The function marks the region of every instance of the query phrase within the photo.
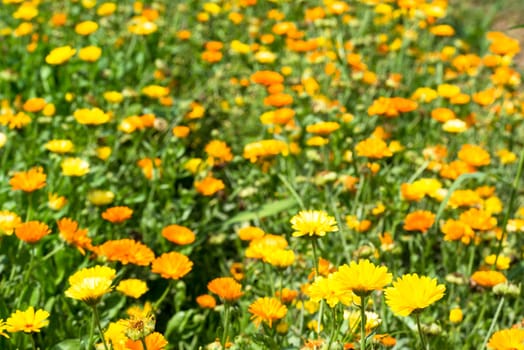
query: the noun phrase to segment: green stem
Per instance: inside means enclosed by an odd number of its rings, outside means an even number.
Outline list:
[[[305,207],[303,202],[301,198],[297,192],[295,191],[293,187],[290,183],[285,177],[280,174],[278,174],[278,178],[281,180],[285,187],[286,187],[297,202],[302,210],[305,210]]]
[[[224,305],[224,330],[221,342],[222,349],[226,349],[226,345],[228,337],[230,318],[230,306],[228,302],[227,301]]]
[[[494,316],[492,320],[491,324],[484,340],[482,344],[481,349],[483,349],[485,348],[487,343],[494,328],[497,321],[503,305],[504,303],[504,298],[503,296],[500,300]]]
[[[315,272],[315,277],[319,277],[320,274],[319,273],[318,263],[317,252],[317,242],[315,238],[313,238],[312,241],[312,246],[314,262]]]
[[[322,321],[323,315],[324,303],[324,299],[321,299],[320,303],[319,314],[317,324],[317,338],[320,339],[320,334]]]
[[[333,316],[332,328],[328,345],[327,350],[330,350],[332,344],[335,339],[338,330],[337,313],[337,306],[336,304],[334,308],[332,308],[332,318]]]
[[[104,348],[105,350],[109,350],[109,349],[106,343],[102,328],[100,323],[98,311],[98,310],[95,304],[93,307],[94,322],[96,323],[96,324],[100,334],[100,337],[104,346]]]
[[[422,331],[420,321],[419,315],[418,312],[415,316],[417,324],[417,327],[421,342],[423,350],[427,350],[430,348],[428,348]]]
[[[524,152],[521,152],[516,175],[513,182],[508,206],[507,210],[503,219],[502,226],[502,231],[501,236],[498,243],[496,257],[493,266],[496,267],[497,262],[502,249],[503,242],[507,234],[507,224],[510,215],[513,210],[513,206],[515,201],[515,198],[520,180],[523,171],[524,165]]]
[[[365,350],[366,348],[366,330],[365,332],[366,324],[366,316],[365,312],[366,298],[365,296],[360,296],[361,306],[360,304],[360,308],[361,316],[360,314],[361,326],[360,350]]]
[[[31,338],[32,349],[34,350],[38,349],[36,347],[36,345],[34,337],[34,333],[31,333],[30,339]]]
[[[142,339],[141,337],[141,341],[143,349],[143,350],[147,350],[147,345],[145,339],[145,337],[143,337]]]
[[[88,339],[86,350],[91,350],[93,347],[93,340],[94,332],[96,321],[95,313],[93,313],[92,316],[92,320],[90,329]]]
[[[166,288],[161,296],[153,305],[153,310],[157,310],[160,305],[167,296],[169,292],[171,285],[171,284],[169,281],[168,284]]]

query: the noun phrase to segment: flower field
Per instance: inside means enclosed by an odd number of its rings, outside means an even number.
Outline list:
[[[0,15],[0,349],[66,350],[261,349],[477,349],[524,350],[524,308],[522,294],[524,270],[524,194],[522,190],[524,97],[518,63],[519,41],[511,37],[512,31],[492,31],[470,19],[445,0],[215,0],[203,1],[1,0]],[[496,14],[486,11],[485,24]]]

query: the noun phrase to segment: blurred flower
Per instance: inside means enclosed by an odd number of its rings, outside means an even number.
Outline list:
[[[147,350],[162,350],[169,344],[165,338],[162,334],[157,332],[153,332],[145,337],[144,341],[146,346]],[[145,350],[140,340],[132,341],[133,340],[128,340],[125,345],[128,350]]]
[[[85,249],[92,250],[93,247],[91,243],[91,240],[88,236],[88,229],[80,229],[77,222],[69,218],[63,218],[59,220],[58,219],[57,224],[58,228],[61,239],[74,246],[83,254],[85,254]]]
[[[500,270],[507,270],[509,267],[511,262],[511,258],[506,256],[500,255],[496,256],[498,255],[491,254],[493,255],[486,256],[484,260],[486,264],[491,265],[495,265],[495,260],[496,262],[496,268]]]
[[[63,46],[54,49],[47,55],[45,59],[46,63],[50,64],[51,65],[59,65],[64,63],[68,61],[76,52],[77,51],[70,46]]]
[[[30,98],[24,103],[23,108],[24,111],[29,112],[35,113],[41,111],[45,108],[46,104],[46,101],[42,98]]]
[[[116,240],[109,240],[96,247],[96,251],[97,255],[105,257],[110,261],[117,261],[125,265],[129,263],[141,266],[148,266],[155,258],[154,252],[146,245],[131,239],[120,239]]]
[[[3,210],[1,211],[0,212],[0,236],[1,234],[8,235],[12,235],[13,232],[17,225],[18,226],[22,222],[21,218],[15,213],[7,210]]]
[[[407,231],[419,231],[425,234],[433,224],[435,219],[435,214],[428,211],[421,210],[417,210],[417,211],[410,213],[405,217],[403,229]]]
[[[209,175],[207,177],[199,181],[195,181],[194,185],[197,191],[203,195],[206,196],[211,196],[217,192],[222,190],[226,187],[222,180],[214,178],[213,176]]]
[[[116,3],[110,2],[105,2],[100,5],[97,10],[97,15],[105,17],[105,16],[109,16],[115,12],[117,8],[117,7]]]
[[[489,349],[500,350],[519,350],[524,349],[524,329],[518,328],[514,328],[510,329],[506,329],[500,330],[494,333],[489,340],[487,346]]]
[[[151,98],[159,98],[167,96],[169,93],[169,88],[157,85],[149,85],[142,88],[141,92],[145,95]]]
[[[292,265],[295,260],[295,255],[292,250],[282,249],[275,249],[271,254],[267,254],[264,258],[264,261],[270,264],[275,267],[281,268],[285,268]]]
[[[241,285],[232,278],[230,277],[220,277],[214,279],[208,283],[207,287],[209,291],[218,295],[222,299],[226,301],[231,302],[236,300],[240,298],[243,294],[241,290]]]
[[[97,266],[90,268],[84,268],[78,271],[69,277],[69,281],[70,287],[65,291],[65,295],[70,298],[83,301],[92,306],[97,304],[102,296],[110,292],[112,288],[111,285],[116,275],[116,271],[111,268],[103,266]]]
[[[479,146],[470,144],[466,144],[461,147],[458,153],[458,158],[472,166],[476,167],[488,165],[490,164],[490,157],[489,153]]]
[[[201,308],[207,308],[211,309],[215,308],[216,304],[216,301],[213,296],[212,296],[208,294],[204,294],[199,296],[196,298],[196,301]]]
[[[55,139],[48,141],[44,146],[46,149],[54,153],[59,153],[59,154],[72,152],[74,148],[74,144],[71,140],[63,139]]]
[[[387,304],[395,314],[402,316],[409,316],[412,312],[417,313],[444,297],[445,287],[443,284],[437,285],[437,279],[432,279],[426,276],[419,276],[416,274],[406,274],[394,281],[393,286],[385,289],[385,296]]]
[[[243,155],[244,158],[249,159],[251,163],[255,163],[258,160],[263,159],[267,157],[276,156],[280,154],[285,155],[289,154],[289,149],[287,144],[283,141],[270,139],[271,140],[263,140],[250,143],[244,146]]]
[[[98,108],[93,108],[89,109],[85,108],[83,109],[78,109],[73,113],[74,117],[78,123],[86,125],[98,125],[107,123],[110,119],[110,115]]]
[[[42,167],[34,167],[29,170],[20,172],[15,172],[9,181],[9,183],[11,186],[12,190],[21,190],[25,192],[32,192],[42,188],[46,185],[46,180],[47,176],[44,172]]]
[[[218,165],[230,162],[233,158],[230,147],[226,143],[222,141],[216,140],[211,140],[205,147],[205,151],[209,157],[209,161],[211,165]]]
[[[106,160],[109,158],[112,152],[112,151],[111,147],[105,146],[101,147],[96,148],[96,156],[100,159],[105,161]]]
[[[124,279],[126,280],[121,280],[119,284],[117,285],[116,290],[120,292],[129,297],[135,298],[135,299],[139,298],[148,291],[147,283],[138,279]]]
[[[86,175],[90,170],[88,162],[80,158],[66,158],[61,162],[62,174],[65,176],[75,176],[80,177]]]
[[[248,311],[252,314],[251,318],[254,322],[256,326],[259,326],[261,322],[266,322],[271,329],[273,321],[281,319],[287,314],[287,307],[281,303],[279,299],[268,297],[259,298],[250,305]]]
[[[98,60],[101,56],[102,52],[101,48],[92,45],[83,48],[79,50],[78,57],[82,60],[88,62],[94,62]]]
[[[461,309],[457,307],[452,309],[451,308],[449,315],[449,321],[452,323],[460,323],[463,319],[463,313]]]
[[[304,211],[301,211],[290,220],[292,227],[295,231],[293,234],[294,237],[298,237],[306,235],[311,236],[317,236],[322,237],[328,232],[334,232],[338,231],[337,223],[334,217],[328,215],[325,211],[313,210],[308,210]]]
[[[193,243],[195,240],[195,234],[193,231],[186,227],[174,224],[173,225],[169,225],[163,228],[161,233],[163,237],[172,242],[179,245],[185,245]]]
[[[109,102],[109,103],[113,103],[117,104],[121,102],[122,102],[123,98],[124,98],[123,94],[117,91],[106,91],[108,92],[104,92],[103,96],[105,100]]]
[[[44,223],[39,221],[30,221],[19,224],[15,227],[15,234],[19,239],[24,241],[28,243],[35,243],[44,237],[51,233],[51,231],[48,226]]]
[[[85,21],[78,23],[75,27],[75,32],[80,35],[86,36],[93,33],[94,32],[98,29],[98,25],[96,22],[92,21]]]
[[[374,290],[381,290],[392,281],[392,274],[387,272],[387,267],[383,266],[378,267],[366,259],[362,259],[357,262],[354,261],[350,262],[349,266],[346,264],[340,266],[334,277],[338,289],[342,291],[351,291],[357,295],[362,296],[368,294]]]
[[[260,237],[264,236],[265,232],[261,229],[257,227],[249,226],[238,229],[237,233],[240,239],[244,241],[250,241]]]
[[[115,195],[112,191],[106,190],[92,190],[87,193],[87,198],[90,203],[94,205],[99,206],[107,205],[113,202]]]
[[[507,281],[506,277],[501,273],[497,271],[489,270],[483,271],[477,271],[472,274],[471,279],[473,282],[483,287],[492,287],[498,284],[503,283]]]
[[[172,130],[173,135],[178,138],[185,138],[189,135],[190,131],[190,128],[186,126],[174,126]]]
[[[101,215],[103,219],[108,221],[112,223],[120,223],[125,221],[131,218],[133,213],[132,209],[126,206],[117,206],[115,207],[111,207],[105,210]]]
[[[46,311],[41,309],[35,311],[31,305],[27,310],[24,311],[18,310],[11,314],[9,318],[6,321],[6,327],[9,332],[20,332],[22,331],[26,333],[39,332],[41,328],[46,327],[49,323],[48,318],[50,314]]]
[[[176,252],[171,252],[169,253],[165,253],[163,254],[152,262],[151,271],[159,274],[164,278],[177,280],[181,278],[190,272],[193,266],[193,262],[186,256],[180,253]]]

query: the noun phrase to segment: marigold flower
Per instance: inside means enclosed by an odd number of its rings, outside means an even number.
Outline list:
[[[393,154],[385,142],[381,139],[373,137],[371,137],[359,142],[355,147],[358,156],[361,156],[374,159],[379,159],[389,157],[391,157]]]
[[[85,254],[85,249],[90,250],[93,248],[91,243],[91,239],[87,235],[89,230],[85,229],[80,229],[77,222],[69,218],[63,218],[57,221],[57,223],[60,237],[65,241],[70,244],[76,246],[79,251],[83,254]]]
[[[169,93],[169,88],[157,85],[149,85],[142,88],[141,92],[147,96],[151,98],[159,98],[167,96]]]
[[[131,218],[133,213],[132,209],[126,206],[115,206],[117,207],[112,207],[107,209],[101,214],[102,218],[112,223],[120,223],[125,221]]]
[[[93,190],[89,192],[88,191],[87,197],[88,201],[92,204],[97,206],[101,206],[111,204],[113,201],[115,196],[113,192],[108,190]]]
[[[108,16],[112,14],[116,11],[117,7],[116,3],[110,2],[105,2],[100,5],[97,10],[97,15],[105,17],[106,16]]]
[[[21,223],[15,227],[15,235],[20,239],[28,243],[35,243],[52,232],[46,224],[39,221],[28,221],[30,222]]]
[[[161,333],[157,332],[153,332],[144,338],[145,343],[148,350],[162,350],[169,344],[165,338]],[[144,350],[141,340],[128,340],[125,345],[127,350]]]
[[[459,218],[460,221],[466,224],[475,230],[486,231],[493,229],[497,224],[497,219],[491,216],[491,214],[483,210],[476,208],[471,208],[460,215]]]
[[[395,314],[402,316],[408,316],[413,312],[417,313],[439,300],[444,296],[445,286],[441,284],[437,286],[437,279],[432,279],[426,276],[419,276],[416,274],[406,274],[394,281],[393,286],[385,289],[385,296],[387,304]]]
[[[221,164],[229,162],[233,159],[233,154],[232,156],[231,150],[225,142],[217,140],[212,140],[206,145],[204,150],[208,155],[210,157],[211,165],[217,164]]]
[[[75,31],[77,34],[85,36],[90,34],[94,32],[98,29],[98,25],[96,22],[92,21],[85,21],[78,23],[75,27]]]
[[[269,254],[264,255],[264,261],[272,265],[273,266],[281,268],[285,268],[293,264],[295,260],[295,253],[291,250],[282,249],[278,249]]]
[[[190,272],[193,266],[193,262],[186,256],[180,253],[176,252],[171,252],[169,253],[165,253],[163,254],[152,262],[151,271],[159,274],[164,278],[177,280],[183,277]]]
[[[116,290],[120,292],[129,297],[135,298],[135,299],[139,298],[148,291],[147,283],[138,279],[127,279],[125,280],[121,280],[119,284],[117,285]]]
[[[46,311],[41,309],[35,311],[31,305],[27,310],[24,311],[18,310],[11,314],[11,315],[6,321],[6,327],[9,332],[20,332],[22,331],[26,333],[39,332],[41,328],[46,327],[49,323],[48,318],[50,314]]]
[[[214,279],[208,283],[207,287],[209,291],[217,295],[222,299],[226,301],[231,302],[236,300],[240,298],[243,294],[241,290],[242,286],[231,277],[220,277]]]
[[[473,237],[474,239],[475,233],[470,226],[463,222],[451,219],[449,219],[442,225],[441,230],[444,235],[444,240],[449,241],[454,241],[461,240],[465,244],[469,244]]]
[[[260,259],[265,260],[267,256],[271,255],[273,251],[277,250],[284,249],[288,246],[288,243],[284,237],[276,235],[268,234],[263,235],[265,236],[251,240],[249,245],[245,252],[246,258]]]
[[[428,211],[419,210],[408,214],[405,219],[403,228],[408,231],[419,231],[423,233],[427,232],[427,231],[433,224],[435,220],[435,214]]]
[[[20,216],[13,212],[5,210],[1,210],[3,211],[0,211],[0,234],[8,235],[12,235],[14,231],[14,230],[18,225],[22,223]]]
[[[81,158],[74,158],[70,157],[63,160],[60,165],[62,170],[62,174],[65,176],[73,176],[80,177],[86,175],[90,170],[89,163]]]
[[[244,241],[251,241],[258,238],[261,238],[265,233],[263,230],[257,227],[249,226],[241,228],[240,228],[237,233],[240,239]]]
[[[281,154],[286,156],[289,152],[289,148],[287,144],[283,141],[279,140],[261,140],[245,145],[243,152],[243,157],[250,160],[251,163],[255,163],[257,160]]]
[[[59,65],[64,63],[68,61],[71,57],[75,55],[76,52],[77,51],[70,46],[68,45],[64,46],[53,49],[46,57],[45,59],[46,63],[47,63],[51,65]]]
[[[84,268],[78,271],[68,278],[70,286],[65,292],[66,296],[74,299],[83,301],[90,305],[96,305],[102,296],[110,292],[112,288],[111,286],[112,282],[116,275],[116,271],[114,269],[104,266],[95,266],[91,268]]]
[[[210,175],[200,181],[195,181],[194,185],[197,191],[203,195],[206,196],[211,196],[225,188],[225,185],[222,180],[213,177],[213,176]]]
[[[107,123],[110,119],[110,115],[102,110],[98,108],[90,108],[92,109],[85,108],[80,109],[76,109],[73,115],[76,121],[81,124],[88,125],[99,125]]]
[[[472,274],[471,279],[472,281],[481,286],[490,288],[498,284],[506,282],[507,278],[500,272],[491,270],[484,271],[477,271]]]
[[[458,158],[461,160],[474,167],[478,167],[488,165],[490,164],[490,157],[489,153],[479,146],[470,144],[466,144],[461,147],[458,153]]]
[[[342,291],[353,291],[356,295],[360,296],[368,294],[374,290],[381,290],[392,281],[392,274],[387,272],[387,267],[383,266],[378,267],[366,259],[362,259],[357,262],[353,261],[348,265],[346,264],[340,266],[334,277],[338,289]]]
[[[40,111],[44,109],[46,105],[46,101],[42,98],[37,98],[36,96],[35,98],[31,98],[26,101],[23,105],[23,107],[22,107],[24,111],[29,112],[35,113]]]
[[[79,50],[78,56],[82,61],[91,62],[95,62],[101,57],[102,53],[102,49],[96,46],[92,45],[83,48]]]
[[[172,242],[179,245],[185,245],[193,243],[195,240],[195,234],[193,231],[186,227],[174,224],[173,225],[169,225],[163,228],[161,233],[163,237]]]
[[[510,329],[505,329],[495,332],[491,337],[487,345],[488,349],[501,350],[519,350],[524,349],[524,329],[518,328],[512,328]]]
[[[47,176],[44,172],[42,167],[34,167],[27,171],[18,172],[14,173],[9,182],[11,186],[12,190],[21,190],[25,192],[32,192],[42,188],[46,185],[46,180]]]
[[[331,273],[328,277],[318,277],[307,289],[306,294],[314,301],[318,302],[322,299],[326,300],[326,301],[331,308],[335,307],[339,303],[348,306],[353,303],[354,295],[351,291],[343,290],[337,287],[338,285],[334,278],[335,274]]]
[[[96,247],[96,251],[99,256],[104,256],[110,261],[118,261],[125,265],[129,263],[134,265],[145,266],[149,265],[155,258],[154,253],[148,246],[144,244],[131,239],[121,239],[117,240],[111,240],[107,241],[101,245]]]
[[[463,313],[461,309],[457,307],[451,309],[449,315],[449,321],[452,323],[460,323],[463,319]]]
[[[328,232],[334,232],[338,231],[337,223],[334,217],[328,215],[325,211],[313,210],[308,210],[304,211],[301,211],[290,220],[292,227],[295,231],[293,234],[294,237],[298,237],[306,235],[313,237],[314,236],[322,237]]]
[[[207,308],[211,309],[215,308],[216,304],[216,301],[214,297],[208,294],[204,294],[199,296],[196,298],[196,301],[201,308]]]
[[[266,322],[271,329],[274,320],[275,321],[281,319],[287,314],[287,307],[281,303],[281,301],[275,298],[269,297],[258,298],[258,299],[250,305],[248,311],[252,314],[251,319],[254,321],[255,325],[259,326],[261,322]]]
[[[67,139],[55,139],[47,142],[44,146],[46,149],[54,153],[68,153],[72,151],[74,147],[74,145],[72,141]]]

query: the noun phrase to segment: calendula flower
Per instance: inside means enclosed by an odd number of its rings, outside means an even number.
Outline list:
[[[294,237],[298,237],[306,235],[313,237],[316,236],[322,237],[328,232],[334,232],[339,230],[335,219],[324,211],[314,210],[307,210],[305,211],[301,211],[290,220],[292,227],[295,231],[293,234]]]
[[[342,291],[353,291],[353,293],[359,296],[365,295],[375,290],[381,290],[392,281],[392,274],[387,272],[387,267],[383,266],[378,267],[366,259],[362,259],[357,262],[353,261],[348,265],[346,264],[340,266],[334,277],[338,288]]]
[[[110,115],[98,108],[93,108],[91,109],[85,108],[81,109],[76,109],[73,115],[76,121],[81,124],[88,125],[99,125],[107,123],[110,119]]]
[[[259,326],[261,322],[266,322],[271,329],[274,320],[275,321],[281,319],[287,314],[287,307],[281,303],[279,299],[268,297],[258,298],[258,299],[250,305],[248,311],[252,314],[251,319],[254,321],[255,325]]]
[[[63,218],[57,221],[57,223],[60,237],[65,241],[70,244],[76,246],[79,251],[83,254],[85,254],[85,249],[90,250],[93,248],[91,243],[91,239],[87,235],[89,230],[85,229],[80,229],[77,222],[69,218]]]
[[[437,285],[437,279],[432,279],[426,276],[419,276],[416,274],[406,274],[394,281],[393,286],[385,289],[385,296],[387,304],[395,314],[402,316],[408,316],[413,312],[417,313],[439,300],[443,297],[446,289],[444,285]]]
[[[112,191],[106,190],[92,190],[87,194],[87,198],[90,203],[94,205],[99,206],[107,205],[112,203],[115,197],[114,193]]]
[[[463,313],[461,309],[457,307],[452,309],[451,308],[449,315],[449,321],[452,323],[460,323],[463,319]]]
[[[219,191],[223,190],[225,187],[225,185],[222,180],[215,178],[212,176],[207,176],[207,177],[203,179],[200,181],[195,181],[194,185],[195,187],[198,192],[205,196],[211,196]]]
[[[28,243],[35,243],[52,232],[46,224],[39,221],[28,221],[30,222],[21,223],[15,227],[15,235],[20,239]]]
[[[173,225],[169,225],[163,228],[161,233],[163,237],[172,242],[179,245],[185,245],[193,243],[195,240],[195,234],[193,231],[186,227],[174,224]]]
[[[34,167],[27,171],[18,172],[14,173],[9,182],[11,186],[12,190],[21,190],[25,192],[32,192],[42,188],[46,185],[46,180],[47,176],[44,172],[42,167]]]
[[[55,193],[49,193],[48,196],[48,202],[47,204],[50,209],[57,211],[63,208],[67,203],[67,198],[63,196],[61,196]]]
[[[218,295],[222,299],[229,302],[234,301],[240,298],[244,294],[241,290],[241,285],[231,277],[220,277],[214,279],[208,283],[207,287],[209,291]]]
[[[249,226],[241,228],[236,232],[241,240],[246,241],[251,241],[255,239],[260,238],[266,233],[261,229],[257,227]]]
[[[111,268],[103,266],[97,266],[90,268],[84,268],[78,271],[69,277],[69,281],[70,287],[65,291],[65,295],[70,298],[83,301],[90,305],[96,305],[103,295],[109,293],[112,289],[111,285],[116,275],[116,271]]]
[[[484,271],[477,271],[472,274],[471,279],[474,282],[483,287],[487,287],[489,288],[501,283],[503,283],[507,281],[506,277],[500,272],[491,270]]]
[[[117,207],[112,207],[105,210],[102,214],[102,218],[112,223],[120,223],[125,221],[131,218],[133,211],[132,209],[126,206],[115,206]]]
[[[77,51],[70,46],[68,45],[64,46],[53,49],[46,57],[45,59],[46,63],[47,63],[51,65],[59,65],[64,63],[68,61],[71,57],[75,55],[76,52]]]
[[[80,158],[66,158],[61,162],[62,174],[65,176],[71,176],[80,177],[85,175],[90,172],[90,167],[88,162]]]
[[[141,266],[147,266],[155,259],[154,252],[146,245],[131,239],[122,239],[118,240],[113,240],[107,241],[100,246],[96,247],[96,251],[99,256],[104,256],[110,261],[118,261],[125,265],[128,263]]]
[[[524,329],[514,328],[510,329],[505,329],[495,332],[491,337],[487,345],[488,349],[501,350],[520,350],[524,349]]]
[[[331,308],[335,307],[339,303],[341,303],[348,306],[352,304],[354,297],[352,291],[344,290],[337,288],[337,284],[334,278],[335,274],[331,274],[326,277],[318,277],[307,289],[306,294],[314,301],[318,302],[322,299],[326,300],[326,301]]]
[[[154,330],[155,324],[155,320],[153,314],[149,314],[145,315],[132,316],[128,319],[118,321],[126,327],[124,331],[127,336],[133,342],[141,339],[152,333]]]
[[[3,211],[0,211],[0,234],[8,235],[12,235],[16,226],[18,226],[22,221],[20,217],[16,213],[9,211],[5,210],[1,210]]]
[[[207,308],[211,309],[215,308],[216,304],[216,301],[214,297],[208,294],[204,294],[199,296],[196,298],[196,301],[201,308]]]
[[[46,311],[41,309],[35,311],[33,306],[24,311],[18,310],[11,314],[11,315],[6,321],[6,327],[9,332],[26,332],[24,333],[40,332],[40,329],[47,326],[49,322],[48,318],[50,314]]]
[[[163,350],[168,344],[168,343],[164,336],[161,333],[155,332],[146,336],[144,340],[146,346],[148,350]],[[136,341],[128,340],[125,345],[128,350],[144,350],[144,348],[141,341],[139,340]]]
[[[435,218],[435,214],[428,211],[418,210],[407,215],[404,222],[404,229],[408,231],[419,231],[423,233],[427,232],[428,229],[433,225]]]
[[[180,253],[176,252],[171,252],[169,253],[165,253],[163,254],[152,262],[151,271],[159,274],[164,278],[177,280],[181,278],[190,272],[193,266],[193,262],[186,256]]]
[[[55,139],[48,142],[44,145],[45,148],[51,152],[56,153],[68,153],[72,151],[73,151],[74,145],[72,141],[71,140],[63,139]]]
[[[135,299],[139,298],[148,291],[147,283],[138,279],[127,279],[123,280],[117,285],[116,290],[120,292],[129,297],[135,298]]]

